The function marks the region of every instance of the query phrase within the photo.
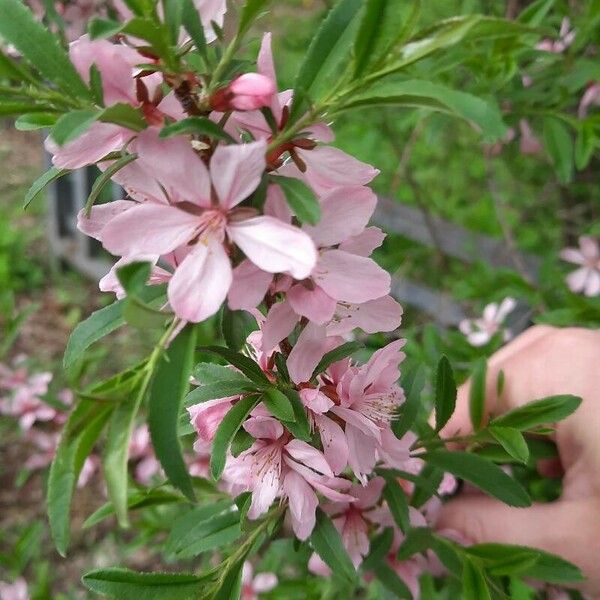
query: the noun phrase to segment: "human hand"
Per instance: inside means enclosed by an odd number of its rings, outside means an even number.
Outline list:
[[[486,413],[496,415],[536,399],[559,394],[575,394],[584,400],[576,413],[556,425],[555,437],[561,464],[540,464],[540,471],[563,469],[564,473],[562,496],[557,502],[536,504],[529,508],[514,508],[482,495],[464,495],[453,500],[444,506],[437,523],[438,529],[454,529],[475,543],[495,542],[536,547],[561,556],[580,567],[587,579],[581,588],[593,598],[600,598],[600,464],[600,332],[578,328],[558,329],[546,326],[537,326],[530,329],[495,354],[489,361],[486,385]],[[468,402],[469,386],[469,381],[458,392],[456,412],[441,432],[444,437],[469,434],[471,430]],[[502,395],[498,397],[495,384],[501,369],[506,376]]]

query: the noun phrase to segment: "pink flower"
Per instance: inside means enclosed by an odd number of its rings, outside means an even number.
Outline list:
[[[299,280],[308,276],[316,263],[316,250],[308,235],[295,227],[268,216],[256,216],[253,209],[235,208],[254,191],[260,182],[265,166],[265,142],[218,147],[212,157],[209,171],[183,138],[160,140],[154,130],[148,129],[139,136],[135,146],[140,157],[133,171],[125,173],[124,177],[139,184],[138,189],[128,188],[130,195],[148,200],[133,204],[120,204],[118,213],[105,223],[98,234],[106,248],[114,254],[128,257],[168,255],[175,252],[179,258],[167,288],[171,306],[177,315],[186,321],[199,322],[216,313],[227,295],[232,281],[232,269],[228,254],[229,244],[236,244],[256,266],[267,272],[286,272]],[[140,170],[146,173],[147,182],[143,182]],[[167,203],[160,189],[166,191]]]
[[[30,375],[25,366],[20,366],[18,362],[14,370],[4,366],[0,370],[0,389],[4,388],[9,394],[0,405],[0,412],[17,418],[22,429],[29,430],[36,421],[53,421],[57,416],[57,411],[42,399],[48,391],[48,385],[53,377],[52,373],[46,372]]]
[[[211,105],[213,109],[221,112],[225,112],[233,110],[244,111],[249,111],[270,106],[274,95],[276,91],[275,83],[269,78],[258,73],[246,73],[238,77],[234,80],[226,87],[216,91],[211,100]]]
[[[405,340],[397,340],[375,352],[367,364],[360,366],[350,366],[337,382],[335,390],[339,402],[330,411],[345,422],[345,430],[349,451],[349,464],[357,477],[366,482],[366,475],[371,472],[378,458],[378,450],[387,453],[383,444],[382,432],[386,431],[396,411],[404,399],[404,393],[397,383],[400,375],[399,366],[405,356],[401,350]],[[395,440],[386,438],[385,443],[393,444]]]
[[[520,142],[520,152],[524,155],[538,155],[543,152],[543,147],[541,143],[535,135],[528,122],[525,118],[519,121],[519,127],[521,135]]]
[[[23,578],[18,578],[11,584],[1,581],[0,582],[0,600],[29,600],[29,595],[27,583]]]
[[[278,583],[278,577],[273,573],[266,572],[254,575],[252,566],[250,562],[245,562],[242,571],[242,581],[241,600],[258,600],[259,594],[268,592],[274,589]]]
[[[136,462],[134,473],[137,481],[143,485],[147,485],[152,481],[153,477],[161,472],[160,464],[154,454],[147,425],[143,425],[138,427],[133,431],[130,442],[129,451],[129,460]]]
[[[600,106],[600,82],[594,82],[589,85],[583,95],[580,102],[578,112],[578,116],[582,119],[586,117],[588,112],[589,107],[594,106]]]
[[[510,331],[502,327],[508,314],[513,311],[516,305],[516,301],[512,298],[508,297],[503,300],[500,304],[494,303],[487,305],[484,309],[482,318],[472,320],[466,319],[459,324],[459,329],[467,338],[470,344],[477,347],[486,345],[497,333],[501,333],[506,342],[511,336]]]
[[[278,496],[287,498],[293,530],[298,539],[304,540],[308,538],[314,527],[316,520],[315,512],[319,502],[315,492],[319,492],[329,499],[336,501],[353,501],[352,497],[339,491],[348,488],[350,484],[347,480],[336,478],[322,453],[305,442],[295,439],[290,439],[280,422],[270,417],[257,416],[249,418],[244,424],[244,429],[256,439],[252,447],[235,458],[230,456],[225,474],[229,481],[245,485],[248,490],[252,492],[252,500],[248,515],[249,519],[255,519],[265,513]]]
[[[137,64],[141,64],[147,61],[140,53],[125,45],[112,43],[106,40],[91,40],[85,35],[70,44],[69,56],[76,69],[84,81],[89,82],[91,65],[95,65],[101,74],[104,102],[107,107],[120,103],[130,104],[136,107],[142,107],[147,120],[152,124],[162,123],[164,114],[176,120],[185,116],[173,93],[163,99],[160,84],[162,75],[155,73],[149,76],[134,78]],[[46,148],[53,156],[53,164],[60,168],[73,169],[98,162],[109,153],[123,148],[126,143],[135,137],[136,133],[128,128],[111,123],[96,122],[78,138],[60,147],[50,137],[46,141]]]
[[[579,249],[573,248],[567,248],[561,251],[560,256],[563,260],[581,266],[569,275],[566,280],[569,288],[575,293],[583,293],[589,297],[594,297],[600,295],[600,248],[597,241],[593,237],[583,236],[579,238]]]
[[[576,35],[576,31],[571,29],[569,17],[564,17],[561,23],[559,34],[559,38],[556,40],[552,40],[547,38],[538,43],[536,47],[538,50],[548,52],[560,54],[564,52],[573,42]]]
[[[239,399],[239,396],[234,396],[207,401],[188,407],[188,412],[190,416],[190,420],[195,429],[200,439],[207,442],[212,442],[215,434],[222,420],[232,406],[233,402]]]

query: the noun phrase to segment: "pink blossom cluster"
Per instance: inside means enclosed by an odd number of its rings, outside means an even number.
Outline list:
[[[502,338],[505,342],[511,339],[512,333],[503,326],[507,317],[516,307],[516,300],[510,297],[507,297],[499,303],[493,303],[489,304],[485,307],[481,318],[473,319],[464,319],[459,325],[459,329],[465,336],[470,344],[476,347],[483,346],[490,342],[495,335],[500,334]]]
[[[581,236],[579,239],[579,248],[566,248],[561,251],[560,256],[563,260],[578,266],[578,268],[567,276],[566,282],[570,290],[576,293],[582,293],[589,297],[595,297],[600,296],[600,246],[597,240],[589,236]]]

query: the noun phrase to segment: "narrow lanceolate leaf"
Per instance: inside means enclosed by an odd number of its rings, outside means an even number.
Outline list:
[[[106,123],[113,123],[132,130],[133,131],[141,131],[147,127],[147,124],[140,109],[136,108],[129,104],[125,103],[116,103],[103,110],[98,117],[99,120]]]
[[[109,404],[101,404],[85,400],[80,402],[70,416],[66,424],[49,473],[47,496],[48,513],[52,537],[58,551],[62,556],[66,555],[70,537],[70,507],[73,494],[80,473],[86,459],[92,450],[109,417],[114,406]]]
[[[419,16],[421,5],[420,0],[414,0],[401,7],[396,0],[367,0],[365,10],[354,46],[354,77],[360,77],[369,67],[377,65],[384,60],[396,44],[404,40],[406,36],[410,34]]]
[[[310,105],[319,100],[335,84],[339,70],[350,58],[351,42],[358,24],[357,16],[363,4],[362,0],[341,0],[330,12],[311,43],[306,56],[302,64],[294,85],[294,98],[291,110],[290,120],[294,121],[303,114]]]
[[[256,319],[248,312],[243,310],[238,310],[232,311],[225,305],[222,310],[221,319],[221,332],[228,348],[237,352],[243,348],[249,335],[257,329]]]
[[[494,438],[506,451],[510,456],[525,464],[529,461],[529,448],[522,433],[515,428],[491,426],[487,429]]]
[[[422,553],[429,549],[434,547],[436,539],[431,530],[425,527],[416,527],[409,530],[397,553],[397,559],[403,561],[408,559],[416,554]]]
[[[440,431],[448,421],[454,412],[456,403],[457,391],[456,385],[452,368],[447,357],[443,356],[439,361],[436,373],[435,384],[435,409],[436,431]]]
[[[318,375],[326,370],[333,364],[350,356],[365,346],[361,342],[349,342],[345,343],[331,351],[325,354],[315,369],[311,377],[314,378]]]
[[[5,53],[0,50],[0,76],[9,80],[15,81],[36,83],[39,80],[31,73],[29,69],[19,63],[17,59],[8,57]]]
[[[227,452],[232,441],[235,435],[251,412],[260,400],[260,396],[248,396],[240,400],[230,409],[221,422],[218,428],[214,438],[210,463],[212,477],[216,480],[221,476],[225,467]]]
[[[549,425],[564,419],[576,411],[582,401],[580,397],[569,395],[559,395],[549,397],[521,406],[493,419],[489,425],[504,427],[510,427],[521,430],[527,430],[542,425]]]
[[[159,134],[161,138],[167,138],[179,135],[195,135],[206,136],[218,140],[223,140],[229,143],[236,143],[235,140],[216,123],[205,117],[200,117],[189,117],[180,121],[171,124],[164,127]]]
[[[276,418],[285,422],[295,421],[295,414],[291,403],[287,396],[276,388],[272,387],[266,389],[262,401],[269,412]]]
[[[361,566],[364,572],[367,572],[371,570],[378,564],[384,561],[392,545],[394,538],[394,531],[391,527],[387,527],[379,534],[372,539],[370,546],[369,553],[365,558]]]
[[[481,568],[471,560],[466,559],[463,565],[462,583],[463,589],[463,596],[465,600],[491,600],[491,594],[484,574]]]
[[[100,115],[100,111],[93,109],[83,109],[70,112],[60,117],[51,132],[51,137],[57,144],[61,146],[75,139],[88,130],[93,123],[97,120]]]
[[[270,4],[270,0],[247,0],[245,3],[241,13],[238,28],[238,35],[243,35],[256,19],[263,10]]]
[[[295,389],[288,388],[284,390],[284,392],[288,399],[292,407],[294,414],[294,419],[285,423],[286,428],[291,432],[294,438],[309,442],[311,438],[311,428],[307,417],[306,410],[302,402],[298,393]]]
[[[156,455],[171,483],[185,494],[190,499],[194,500],[194,493],[191,482],[183,457],[178,434],[178,425],[184,397],[187,392],[193,364],[196,334],[196,330],[193,325],[188,325],[173,341],[158,364],[150,387],[148,407],[148,419],[151,438]]]
[[[388,590],[394,594],[394,598],[405,600],[413,600],[413,596],[407,585],[387,563],[386,561],[383,561],[375,565],[373,570],[377,578]]]
[[[146,391],[146,387],[142,383],[142,387],[124,401],[117,405],[110,419],[103,458],[104,473],[107,485],[108,493],[111,500],[120,526],[128,527],[128,469],[129,447],[137,413]]]
[[[42,23],[38,22],[30,10],[28,10],[20,0],[0,0],[0,36],[6,42],[14,45],[24,58],[35,67],[38,72],[46,79],[54,84],[69,96],[89,100],[90,96],[89,90],[75,69],[64,50],[59,45],[57,36],[53,35]]]
[[[137,154],[127,154],[114,162],[96,179],[86,202],[85,211],[89,212],[105,186],[110,182],[112,177],[119,171],[127,165],[137,159]]]
[[[66,169],[59,169],[55,167],[52,167],[39,177],[31,186],[25,196],[23,208],[27,208],[33,200],[35,200],[40,193],[52,182],[69,173],[70,171]]]
[[[501,138],[505,135],[507,128],[498,105],[468,93],[453,89],[440,84],[425,80],[411,80],[391,78],[386,78],[369,88],[364,92],[351,98],[342,109],[360,108],[367,106],[394,106],[410,108],[420,108],[440,112],[463,119],[482,132],[484,140],[493,141]]]
[[[210,363],[203,362],[196,365],[193,372],[193,376],[199,384],[204,385],[226,382],[236,382],[244,384],[249,384],[254,390],[257,386],[236,369],[226,366]]]
[[[334,574],[350,581],[354,581],[356,577],[356,572],[353,564],[345,548],[340,535],[330,519],[321,509],[317,509],[316,524],[310,538],[311,544],[316,552],[321,558],[330,568]]]
[[[253,381],[259,384],[265,385],[269,385],[270,383],[258,364],[248,357],[224,347],[220,346],[208,346],[200,348],[200,350],[206,352],[219,356],[238,369],[246,376]]]
[[[83,576],[82,580],[84,585],[91,591],[104,596],[121,600],[173,600],[197,600],[205,580],[204,578],[190,574],[172,573],[140,573],[125,569],[115,568],[108,568],[89,572]]]
[[[22,131],[28,131],[51,127],[56,123],[58,116],[53,113],[32,113],[20,116],[15,122],[15,129]]]
[[[416,419],[421,405],[421,393],[424,387],[426,378],[425,369],[420,365],[415,365],[412,369],[408,371],[402,380],[402,385],[406,397],[405,402],[401,405],[399,418],[394,421],[392,425],[393,430],[396,437],[401,438],[410,430]]]
[[[206,58],[206,41],[203,27],[198,10],[192,0],[182,0],[182,24],[184,28],[190,36],[195,45],[197,50]]]
[[[450,452],[443,450],[433,450],[423,455],[423,459],[428,463],[446,471],[473,484],[482,491],[498,499],[511,506],[524,507],[531,505],[531,500],[525,490],[518,482],[508,475],[499,467],[492,462],[482,457],[467,452]]]
[[[485,405],[487,364],[486,359],[482,359],[477,362],[471,378],[469,396],[469,410],[471,422],[474,430],[477,431],[481,426],[483,421]]]
[[[256,384],[249,381],[247,383],[235,381],[223,381],[216,383],[211,383],[197,387],[188,394],[185,399],[185,405],[188,406],[212,400],[225,398],[244,394],[257,391]]]
[[[88,24],[88,31],[89,35],[92,40],[110,37],[120,32],[123,26],[121,22],[94,17]]]
[[[394,520],[399,528],[405,533],[410,529],[409,510],[408,500],[404,492],[395,478],[386,478],[386,483],[383,491],[383,495],[393,516]]]
[[[556,172],[558,179],[561,183],[568,183],[572,179],[574,164],[574,142],[568,128],[565,123],[558,119],[553,117],[545,117],[544,122],[543,135],[545,148],[550,156]]]
[[[285,195],[287,203],[300,222],[315,225],[319,222],[321,214],[319,202],[314,193],[308,186],[298,179],[279,176],[273,179],[282,189]]]

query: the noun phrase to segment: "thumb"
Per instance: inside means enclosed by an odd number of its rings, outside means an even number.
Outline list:
[[[535,504],[528,508],[514,508],[484,496],[462,496],[443,506],[436,524],[437,530],[454,530],[473,543],[501,543],[534,547],[560,556],[576,565],[588,576],[597,581],[590,581],[594,588],[600,590],[600,574],[596,575],[597,568],[595,556],[600,552],[600,521],[597,517],[600,506],[598,499],[573,500],[569,501],[563,500],[545,504]],[[590,547],[595,550],[591,556]]]

